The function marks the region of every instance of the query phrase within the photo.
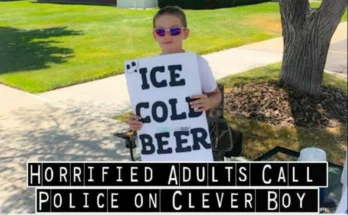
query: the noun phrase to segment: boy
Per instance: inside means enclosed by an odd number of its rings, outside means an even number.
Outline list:
[[[183,40],[187,39],[190,31],[187,27],[187,22],[185,14],[182,9],[176,6],[168,6],[159,10],[153,18],[153,36],[159,45],[162,51],[161,55],[185,52],[183,48]],[[191,96],[191,99],[195,99],[189,104],[197,111],[206,111],[215,108],[220,104],[222,99],[220,90],[218,89],[217,85],[207,61],[198,55],[198,62],[200,78],[203,94]],[[128,123],[131,129],[139,131],[142,127],[141,117],[135,115],[131,115],[128,120]]]

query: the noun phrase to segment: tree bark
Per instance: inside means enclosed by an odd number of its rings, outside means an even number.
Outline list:
[[[323,0],[321,6],[316,9],[311,9],[308,0],[279,0],[284,44],[283,60],[280,77],[280,82],[296,90],[318,96],[321,92],[323,74],[331,39],[344,13],[347,6],[347,0]]]

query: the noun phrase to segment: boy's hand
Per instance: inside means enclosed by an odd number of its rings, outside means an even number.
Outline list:
[[[140,117],[136,115],[133,114],[129,116],[128,121],[129,127],[133,130],[139,131],[142,128],[143,124],[140,120],[141,120],[141,117]]]
[[[195,95],[190,97],[190,98],[195,101],[190,102],[191,107],[197,112],[201,112],[206,111],[212,108],[211,107],[211,106],[209,97],[205,94],[201,94],[199,95]]]

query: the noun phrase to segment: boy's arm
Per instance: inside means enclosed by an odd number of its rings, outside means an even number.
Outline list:
[[[214,77],[211,69],[207,60],[199,56],[198,57],[198,64],[199,68],[201,85],[203,93],[206,94],[197,95],[190,97],[193,99],[199,99],[196,101],[194,101],[190,103],[192,107],[193,108],[197,111],[207,111],[211,109],[217,108],[220,104],[222,100],[222,95]],[[206,93],[204,92],[208,92],[210,93]]]
[[[191,107],[195,109],[197,111],[207,111],[214,108],[218,107],[221,102],[222,98],[221,93],[218,87],[214,90],[215,91],[206,94],[202,94],[196,95],[191,96],[192,102],[190,102]]]
[[[208,98],[209,102],[209,110],[212,109],[213,109],[219,106],[222,100],[222,95],[218,87],[212,92],[211,93],[207,93]]]

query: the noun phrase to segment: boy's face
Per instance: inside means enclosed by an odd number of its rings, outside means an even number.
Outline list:
[[[182,52],[183,50],[182,45],[183,47],[183,41],[187,38],[189,34],[189,30],[187,29],[182,29],[180,33],[181,34],[179,34],[175,36],[171,35],[169,32],[165,32],[164,36],[159,36],[154,30],[153,33],[154,39],[157,41],[160,46],[162,50],[163,54],[166,54]],[[179,18],[175,16],[166,14],[164,14],[156,19],[155,22],[155,30],[156,28],[165,29],[169,29],[177,27],[178,28],[184,28],[183,24]]]

